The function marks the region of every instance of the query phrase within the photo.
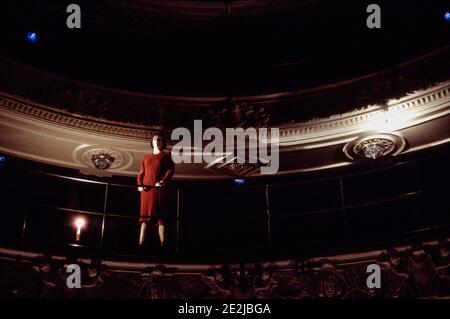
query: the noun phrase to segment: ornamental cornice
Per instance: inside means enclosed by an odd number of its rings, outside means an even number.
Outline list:
[[[337,114],[325,119],[317,119],[304,122],[281,126],[279,131],[280,145],[285,146],[308,144],[344,138],[365,131],[397,131],[448,114],[450,110],[450,81],[446,81],[428,89],[415,92],[396,100],[389,100],[386,105],[370,105],[358,110],[342,114]],[[44,122],[86,131],[128,138],[147,140],[162,127],[149,127],[137,124],[108,121],[91,117],[75,115],[47,106],[35,103],[26,99],[0,92],[0,108],[14,114],[31,118]]]

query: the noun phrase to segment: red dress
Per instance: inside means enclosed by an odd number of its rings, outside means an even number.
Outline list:
[[[170,152],[161,152],[158,154],[147,154],[142,161],[137,179],[138,186],[153,186],[158,182],[163,182],[163,185],[167,183],[174,173],[174,164],[171,158]],[[141,191],[140,222],[149,221],[151,217],[164,218],[168,214],[165,210],[165,202],[167,198],[167,190],[163,187],[159,188],[149,188],[145,191]]]

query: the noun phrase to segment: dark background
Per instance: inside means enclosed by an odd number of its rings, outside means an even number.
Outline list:
[[[132,91],[191,96],[235,96],[294,90],[338,81],[386,68],[433,50],[448,43],[450,23],[444,21],[444,12],[449,9],[448,2],[439,0],[395,1],[376,1],[381,7],[382,29],[370,29],[366,28],[366,6],[374,1],[339,1],[323,0],[288,10],[235,16],[223,14],[202,19],[189,19],[163,13],[129,12],[121,7],[121,1],[78,1],[82,14],[82,29],[69,31],[66,26],[66,6],[73,1],[45,0],[8,0],[1,3],[0,35],[1,39],[0,54],[74,79]],[[27,32],[37,32],[40,40],[35,44],[26,43],[25,38]]]

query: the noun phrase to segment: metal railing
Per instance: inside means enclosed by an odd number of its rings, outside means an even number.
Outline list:
[[[388,167],[370,169],[363,172],[345,174],[341,175],[314,179],[307,181],[300,181],[276,183],[271,184],[265,183],[258,185],[247,185],[233,186],[242,189],[260,189],[264,195],[265,205],[265,211],[259,216],[250,217],[260,220],[264,219],[267,228],[265,232],[268,250],[273,248],[273,221],[280,218],[299,217],[311,215],[317,215],[341,211],[344,228],[345,239],[347,243],[351,235],[349,229],[348,210],[369,207],[391,202],[395,202],[410,198],[417,199],[425,192],[435,190],[425,188],[421,184],[417,165],[421,161],[426,159],[405,161]],[[347,203],[346,198],[346,191],[343,185],[344,179],[358,175],[390,170],[408,165],[416,171],[414,191],[397,194],[387,197],[355,204]],[[282,187],[293,187],[310,183],[318,183],[326,181],[335,181],[339,185],[336,190],[340,199],[339,205],[325,208],[299,211],[295,212],[293,207],[289,213],[275,214],[271,213],[274,208],[270,198],[272,189]],[[138,222],[139,216],[137,211],[135,215],[112,213],[108,206],[111,187],[122,188],[137,188],[137,185],[133,185],[99,181],[57,174],[36,170],[30,170],[31,175],[40,174],[48,177],[74,181],[78,183],[91,183],[104,186],[103,211],[76,209],[45,204],[29,203],[28,208],[23,220],[20,244],[23,248],[27,248],[27,233],[30,227],[29,218],[34,213],[32,208],[37,206],[56,211],[64,214],[73,213],[91,216],[101,216],[101,229],[98,248],[102,249],[105,244],[105,232],[108,227],[108,217],[122,218]],[[193,218],[184,215],[181,195],[188,184],[174,183],[166,187],[174,191],[176,203],[174,206],[176,210],[173,214],[175,218],[175,236],[172,240],[174,244],[174,254],[183,255],[181,241],[188,240],[180,235],[182,231],[181,222],[186,219]],[[247,221],[250,216],[242,216],[238,216],[237,221]],[[450,194],[450,189],[439,189],[446,194]],[[410,232],[408,233],[420,232],[421,228]],[[421,229],[426,231],[430,227]],[[136,247],[138,240],[136,237]]]

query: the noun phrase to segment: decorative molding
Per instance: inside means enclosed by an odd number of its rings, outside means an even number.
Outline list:
[[[91,156],[91,161],[96,168],[101,170],[105,170],[109,168],[113,165],[116,160],[116,158],[113,153],[112,155],[110,152],[106,152],[102,150],[94,153]]]
[[[395,156],[402,152],[406,145],[405,139],[399,134],[378,134],[374,135],[369,135],[358,138],[353,141],[346,144],[343,149],[344,154],[351,160],[360,159],[375,159],[386,156]]]
[[[320,119],[291,125],[288,127],[280,127],[280,146],[287,146],[311,143],[328,139],[333,139],[352,134],[358,134],[365,131],[389,130],[389,127],[383,126],[387,116],[392,116],[396,118],[401,118],[403,122],[391,128],[395,130],[399,130],[428,121],[431,114],[435,118],[446,115],[450,113],[450,80],[428,89],[419,91],[409,94],[403,98],[396,100],[392,100],[387,103],[387,109],[383,106],[369,106],[363,110],[339,115],[335,115],[327,119]]]
[[[244,102],[241,102],[237,99],[228,99],[225,103],[212,106],[208,109],[207,113],[208,115],[206,119],[207,127],[216,127],[223,130],[227,128],[235,127],[246,128],[251,127],[255,128],[264,127],[268,127],[270,123],[270,113],[262,106],[258,106],[250,105]]]
[[[103,153],[107,154],[114,158],[114,161],[111,165],[107,170],[113,171],[116,170],[125,170],[133,164],[134,160],[133,156],[130,153],[116,148],[104,147],[100,145],[82,145],[73,151],[72,156],[75,162],[82,166],[96,168],[92,161],[92,156]]]
[[[219,173],[221,174],[239,177],[250,175],[259,169],[261,165],[258,160],[254,159],[256,163],[252,163],[245,159],[240,157],[229,154],[219,158],[213,162],[205,166],[205,168]]]
[[[286,147],[298,145],[312,144],[326,140],[340,139],[343,137],[367,131],[373,131],[379,129],[380,123],[384,121],[387,113],[398,118],[402,118],[403,122],[395,126],[395,130],[399,130],[428,121],[431,117],[436,118],[450,113],[450,80],[428,89],[415,92],[397,100],[392,100],[387,103],[387,109],[382,106],[369,106],[362,110],[339,115],[335,115],[327,119],[321,119],[280,127],[279,135],[280,147]],[[148,140],[158,131],[160,127],[149,128],[128,123],[119,123],[102,121],[90,118],[77,116],[66,112],[57,110],[0,92],[0,108],[5,108],[9,110],[56,124],[104,134]]]
[[[11,111],[19,113],[34,118],[65,126],[103,134],[141,139],[150,140],[154,133],[155,133],[161,129],[159,127],[149,128],[129,123],[121,123],[110,121],[103,121],[96,119],[74,115],[66,112],[28,101],[25,99],[12,96],[3,92],[0,92],[0,108],[5,108]]]
[[[9,298],[82,298],[94,299],[98,298],[167,299],[224,299],[228,298],[251,299],[363,299],[390,298],[448,298],[450,294],[450,253],[449,238],[434,241],[417,243],[413,246],[400,247],[388,246],[382,250],[336,256],[309,258],[257,263],[243,262],[239,264],[207,264],[139,263],[93,259],[79,259],[67,257],[46,255],[15,250],[0,248],[0,262],[4,273],[9,275],[0,283],[0,295]],[[66,265],[76,263],[82,268],[82,289],[68,289],[65,283],[67,279]],[[367,268],[368,264],[377,264],[381,269],[382,287],[378,289],[367,287]]]

